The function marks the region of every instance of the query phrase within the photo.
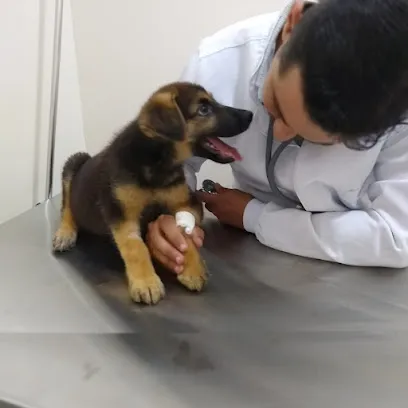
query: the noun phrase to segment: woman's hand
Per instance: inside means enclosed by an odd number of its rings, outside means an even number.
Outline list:
[[[160,215],[156,221],[150,223],[148,227],[148,231],[146,239],[147,245],[150,251],[151,255],[165,267],[170,270],[180,274],[183,270],[184,262],[184,253],[187,248],[187,242],[184,234],[180,228],[176,225],[175,217],[168,215]],[[196,226],[191,235],[191,239],[198,249],[203,245],[204,235],[204,231],[200,228]]]
[[[202,202],[204,202],[206,209],[215,215],[221,223],[229,225],[237,228],[244,229],[243,222],[244,212],[246,207],[253,198],[254,197],[249,194],[236,189],[228,189],[216,184],[216,194],[213,194],[200,191],[196,193],[197,198]]]

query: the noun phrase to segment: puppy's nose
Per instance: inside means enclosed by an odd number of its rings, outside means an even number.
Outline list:
[[[253,114],[251,111],[245,110],[241,110],[241,108],[238,112],[238,114],[241,126],[245,127],[249,127],[250,124],[253,118]]]
[[[253,117],[253,113],[250,111],[245,111],[243,114],[243,121],[247,124],[249,125],[252,121]]]
[[[248,128],[253,118],[253,114],[252,112],[248,110],[229,107],[226,107],[226,111],[232,116],[229,117],[233,117],[236,122],[237,125],[244,129]]]

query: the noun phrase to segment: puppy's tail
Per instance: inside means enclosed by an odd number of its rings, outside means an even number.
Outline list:
[[[79,152],[70,156],[66,161],[63,167],[62,174],[62,198],[61,209],[62,213],[70,208],[70,202],[71,184],[73,179],[78,172],[81,168],[91,157],[88,153],[83,152]]]
[[[91,157],[88,153],[82,152],[78,152],[69,157],[65,163],[63,168],[62,175],[63,182],[71,182],[74,177],[79,171],[81,168]]]

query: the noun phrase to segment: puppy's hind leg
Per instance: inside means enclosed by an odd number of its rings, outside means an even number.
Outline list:
[[[61,216],[60,225],[53,238],[53,250],[56,252],[61,252],[69,250],[75,246],[77,237],[77,227],[72,212],[70,203],[71,201],[71,185],[74,177],[82,166],[90,157],[87,153],[78,153],[71,156],[66,162],[62,174],[62,195]]]

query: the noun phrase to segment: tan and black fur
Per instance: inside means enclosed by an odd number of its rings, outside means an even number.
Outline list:
[[[201,223],[203,213],[201,204],[195,201],[186,184],[183,169],[183,162],[193,155],[205,157],[224,164],[233,160],[206,146],[207,137],[232,137],[248,129],[252,118],[251,112],[221,105],[202,87],[189,83],[178,82],[166,85],[155,92],[143,106],[137,118],[126,126],[100,153],[92,157],[85,153],[74,154],[65,163],[62,174],[62,204],[60,225],[54,237],[53,246],[54,251],[65,251],[75,246],[78,231],[83,230],[100,235],[111,235],[124,261],[131,299],[137,302],[156,304],[164,295],[164,287],[153,266],[145,240],[148,224],[162,214],[173,214],[183,209],[195,214],[197,226]],[[188,236],[188,246],[184,271],[177,277],[185,287],[193,291],[201,291],[207,279],[205,268],[198,251]]]

